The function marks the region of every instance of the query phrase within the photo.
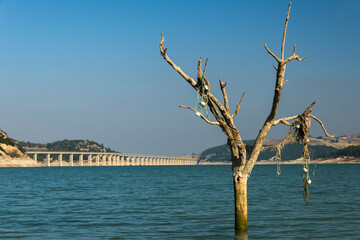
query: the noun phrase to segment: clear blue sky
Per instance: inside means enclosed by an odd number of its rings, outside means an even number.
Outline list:
[[[212,93],[221,98],[217,78],[227,81],[229,98],[233,110],[243,91],[246,92],[236,123],[244,139],[254,139],[270,110],[275,77],[274,60],[263,48],[265,39],[274,53],[279,54],[288,1],[99,1],[72,1],[9,0],[0,2],[0,128],[16,139],[42,143],[64,139],[88,139],[97,141],[121,152],[175,155],[202,151],[209,147],[226,143],[226,138],[218,127],[208,125],[189,110],[179,109],[179,105],[195,106],[197,93],[161,58],[159,51],[160,31],[164,32],[168,55],[188,74],[195,77],[198,57],[209,58],[207,75],[212,84]],[[294,0],[292,8],[286,44],[287,56],[292,54],[292,44],[296,43],[298,56],[308,56],[303,62],[292,62],[288,65],[286,79],[290,79],[284,89],[278,117],[291,116],[301,113],[314,99],[319,100],[312,112],[325,123],[329,132],[337,131],[338,135],[360,133],[360,63],[360,1],[326,1]],[[284,127],[275,127],[268,138],[280,138],[287,132]],[[316,136],[323,134],[314,121],[311,135]]]

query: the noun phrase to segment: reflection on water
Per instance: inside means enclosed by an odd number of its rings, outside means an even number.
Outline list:
[[[234,239],[237,240],[248,240],[248,233],[240,232],[236,232],[235,235]]]
[[[234,237],[233,194],[230,166],[150,166],[146,167],[89,167],[37,168],[0,168],[0,238],[47,239],[248,239],[247,235]],[[249,239],[357,239],[359,235],[360,217],[360,185],[358,180],[360,165],[318,165],[310,189],[310,205],[304,206],[301,192],[302,176],[302,166],[283,166],[281,176],[276,175],[276,166],[256,166],[248,182],[248,229]]]

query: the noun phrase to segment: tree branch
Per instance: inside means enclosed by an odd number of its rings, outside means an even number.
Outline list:
[[[186,108],[191,110],[195,112],[197,116],[199,116],[209,124],[214,125],[220,125],[220,123],[218,122],[213,122],[209,120],[201,113],[193,108],[187,106],[183,106],[181,105],[178,107],[182,108]]]
[[[254,144],[254,148],[243,170],[243,173],[248,176],[249,176],[251,172],[263,146],[265,140],[270,130],[274,123],[278,108],[281,96],[282,89],[284,82],[284,78],[286,69],[286,65],[290,60],[296,59],[300,61],[305,58],[300,59],[296,54],[295,56],[296,48],[295,48],[292,56],[284,61],[284,53],[286,34],[289,17],[290,15],[291,4],[290,2],[286,18],[283,37],[281,51],[281,60],[273,53],[271,51],[267,46],[265,40],[265,48],[270,55],[273,56],[278,63],[275,88],[272,106],[270,113],[265,121],[263,126],[259,132]],[[285,124],[286,120],[281,123]]]
[[[238,113],[240,109],[241,104],[244,97],[245,92],[243,92],[242,96],[239,103],[238,103],[235,111],[233,115],[232,116],[233,119]]]
[[[210,110],[215,118],[220,124],[220,127],[224,130],[226,127],[227,126],[226,123],[218,111],[216,107],[211,99],[209,99],[208,105]]]
[[[299,61],[301,61],[305,59],[307,57],[305,56],[302,58],[301,58],[297,55],[296,54],[296,46],[294,43],[293,47],[294,45],[294,50],[292,55],[288,58],[285,60],[284,61],[285,64],[295,59]]]
[[[292,126],[292,124],[287,121],[289,121],[294,120],[300,117],[299,116],[299,115],[295,116],[289,117],[279,119],[274,121],[272,126],[274,126],[280,124],[284,124],[288,126]]]
[[[207,95],[212,102],[217,106],[220,111],[220,112],[228,126],[232,128],[236,128],[235,127],[232,120],[230,113],[226,109],[220,102],[216,97],[209,92],[208,91]]]
[[[335,136],[336,132],[332,135],[328,134],[323,123],[322,123],[320,119],[316,118],[314,115],[310,114],[310,118],[311,117],[318,122],[321,126],[326,136],[332,138]]]
[[[192,87],[196,89],[196,81],[183,72],[180,67],[179,67],[168,57],[166,52],[167,50],[168,49],[163,46],[164,40],[164,36],[162,32],[161,34],[162,38],[160,42],[160,52],[164,59],[170,64],[172,68],[182,76]]]
[[[225,108],[227,112],[230,112],[229,104],[227,95],[226,88],[227,83],[226,82],[224,83],[219,77],[219,81],[221,89],[223,95],[224,103]]]
[[[286,34],[287,30],[288,22],[290,16],[291,2],[290,2],[288,6],[288,10],[285,22],[285,24],[283,36],[281,51],[281,60],[284,60],[284,52],[285,42]]]
[[[207,57],[203,71],[203,76],[205,76],[206,67],[207,67],[208,58]]]
[[[198,85],[196,81],[192,78],[187,75],[169,58],[167,54],[167,50],[164,46],[164,36],[162,32],[161,34],[162,38],[160,42],[160,52],[164,59],[171,65],[173,69],[179,73],[191,86],[197,90]],[[210,89],[208,89],[204,96],[209,98],[209,102],[211,101],[217,106],[220,111],[221,114],[227,125],[232,128],[235,128],[231,118],[230,113],[226,111],[226,109],[219,101],[215,96],[210,93]],[[200,76],[203,74],[199,75],[201,71],[201,57],[198,63],[198,76]],[[210,108],[213,114],[215,114],[219,115],[214,105],[211,105],[215,108],[214,109]],[[211,86],[204,75],[203,81],[204,80],[206,85]],[[221,116],[218,116],[214,115],[217,120],[220,122],[219,119],[222,120]]]
[[[281,59],[280,59],[273,53],[272,52],[267,46],[266,44],[266,40],[264,43],[265,48],[270,55],[273,56],[276,60],[276,61],[280,63],[281,61]]]

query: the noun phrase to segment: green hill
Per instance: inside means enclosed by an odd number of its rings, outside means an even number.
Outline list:
[[[341,149],[338,150],[334,152],[326,152],[319,154],[319,157],[322,158],[334,158],[347,156],[350,157],[360,157],[360,145],[356,145],[358,146],[351,146]]]
[[[44,144],[27,142],[19,141],[19,144],[27,150],[29,151],[33,150],[37,151],[41,150],[42,151],[60,151],[83,152],[116,152],[110,148],[106,148],[103,144],[100,144],[94,141],[86,140],[72,140],[64,139],[66,140],[62,140]]]
[[[227,144],[222,145],[210,148],[202,152],[199,159],[200,161],[215,162],[231,162],[231,155],[229,147]],[[286,145],[282,151],[281,156],[281,160],[293,160],[302,157],[303,151],[303,145],[296,143]],[[322,145],[317,145],[313,146],[309,146],[309,150],[311,159],[316,159],[330,154],[334,154],[339,150],[333,147]],[[275,151],[269,150],[265,150],[260,153],[258,160],[268,160],[272,158],[276,155]],[[255,141],[243,141],[247,144],[251,144]]]

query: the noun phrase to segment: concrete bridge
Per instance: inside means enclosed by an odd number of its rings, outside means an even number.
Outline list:
[[[198,160],[193,158],[187,157],[177,157],[163,156],[149,155],[135,154],[115,153],[93,152],[77,152],[33,151],[27,151],[27,154],[32,157],[36,161],[38,161],[38,155],[45,155],[45,162],[46,166],[137,166],[160,165],[196,165]],[[78,161],[73,160],[75,155]],[[64,159],[67,158],[67,161]]]

